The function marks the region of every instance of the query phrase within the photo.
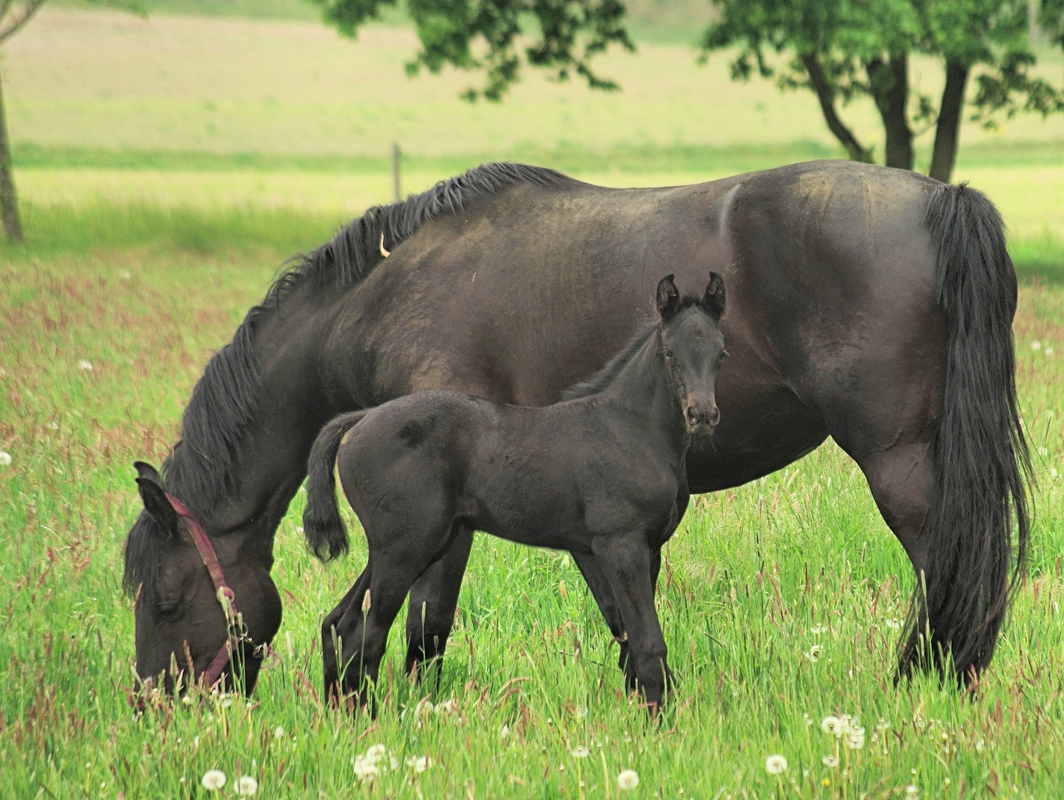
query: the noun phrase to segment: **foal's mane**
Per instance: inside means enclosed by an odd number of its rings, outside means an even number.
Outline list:
[[[262,388],[261,372],[256,349],[256,335],[262,323],[272,317],[297,288],[309,286],[326,291],[342,290],[361,282],[385,257],[381,251],[394,249],[427,222],[446,213],[458,213],[474,201],[521,182],[547,186],[566,180],[562,174],[548,169],[509,163],[486,164],[436,184],[433,188],[395,204],[373,207],[341,229],[330,242],[289,260],[261,303],[250,309],[231,340],[211,357],[182,416],[181,439],[162,465],[168,489],[198,515],[209,511],[227,494],[235,490],[241,438],[250,423]],[[155,586],[158,568],[157,531],[145,529],[154,523],[143,513],[131,529],[126,548],[124,587],[134,593],[139,585]]]
[[[609,360],[604,367],[585,380],[575,384],[562,392],[561,399],[565,400],[582,398],[597,394],[605,390],[632,360],[656,330],[659,324],[657,319],[648,323],[633,336],[625,347]],[[685,296],[679,302],[677,313],[699,303],[699,298],[692,296]]]

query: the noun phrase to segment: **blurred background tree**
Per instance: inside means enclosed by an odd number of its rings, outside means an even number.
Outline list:
[[[13,178],[10,139],[8,135],[2,88],[2,76],[0,76],[0,215],[7,240],[21,243],[23,235],[16,190]],[[47,0],[0,0],[0,46],[27,24]],[[145,10],[143,0],[88,0],[91,4],[108,6],[143,14]]]
[[[960,124],[966,103],[973,118],[989,126],[1022,110],[1048,114],[1064,110],[1064,90],[1038,76],[1030,32],[1036,19],[1047,41],[1064,47],[1064,0],[766,0],[711,0],[719,15],[700,36],[701,60],[721,49],[733,52],[732,79],[745,80],[755,74],[775,80],[782,90],[809,89],[816,94],[826,124],[852,160],[873,161],[874,148],[860,139],[841,117],[841,106],[860,95],[872,98],[881,118],[884,134],[884,164],[912,170],[915,163],[913,140],[923,129],[935,128],[929,175],[948,182],[956,160]],[[560,80],[579,75],[595,88],[616,89],[616,83],[590,69],[591,59],[612,45],[635,51],[626,27],[626,6],[619,0],[406,0],[422,47],[406,68],[413,75],[423,68],[437,73],[446,65],[486,74],[483,88],[469,90],[466,97],[499,100],[518,78],[522,64],[553,71]],[[398,0],[309,0],[322,7],[325,20],[353,38],[361,24]],[[935,98],[912,85],[909,62],[916,55],[929,56],[942,66],[945,81],[940,95]]]

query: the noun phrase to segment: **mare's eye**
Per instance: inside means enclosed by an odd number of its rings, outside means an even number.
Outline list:
[[[161,620],[170,622],[176,620],[181,614],[181,607],[179,603],[175,602],[160,602],[157,606],[157,614]]]
[[[665,358],[669,359],[673,358],[673,354],[671,350],[667,349],[665,349],[663,353],[665,357]]]

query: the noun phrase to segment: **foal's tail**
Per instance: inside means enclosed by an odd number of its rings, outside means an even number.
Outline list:
[[[313,445],[308,459],[307,500],[303,516],[304,533],[308,545],[318,559],[328,561],[348,553],[349,545],[347,530],[340,515],[336,495],[334,469],[338,451],[345,434],[365,417],[368,411],[362,410],[338,416],[328,423],[320,432]]]
[[[936,248],[936,298],[948,321],[944,402],[933,447],[934,487],[923,535],[928,541],[928,564],[911,623],[899,657],[902,676],[931,662],[943,668],[950,657],[959,680],[969,682],[989,664],[1013,592],[1024,574],[1030,527],[1026,491],[1031,478],[1030,457],[1017,407],[1012,323],[1017,303],[1017,277],[1006,248],[1003,223],[993,204],[982,194],[964,186],[938,186],[931,195],[925,218]]]

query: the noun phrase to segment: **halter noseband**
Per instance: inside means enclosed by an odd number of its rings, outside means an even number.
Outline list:
[[[236,605],[234,592],[227,582],[220,563],[212,544],[202,524],[181,501],[167,493],[167,499],[176,513],[184,519],[202,560],[209,573],[216,590],[216,596],[225,616],[228,634],[227,640],[201,676],[207,687],[214,687],[219,681],[224,670],[231,660],[237,646],[245,643],[252,645],[251,654],[256,659],[262,660],[270,648],[268,644],[255,645],[250,637],[242,615]]]

